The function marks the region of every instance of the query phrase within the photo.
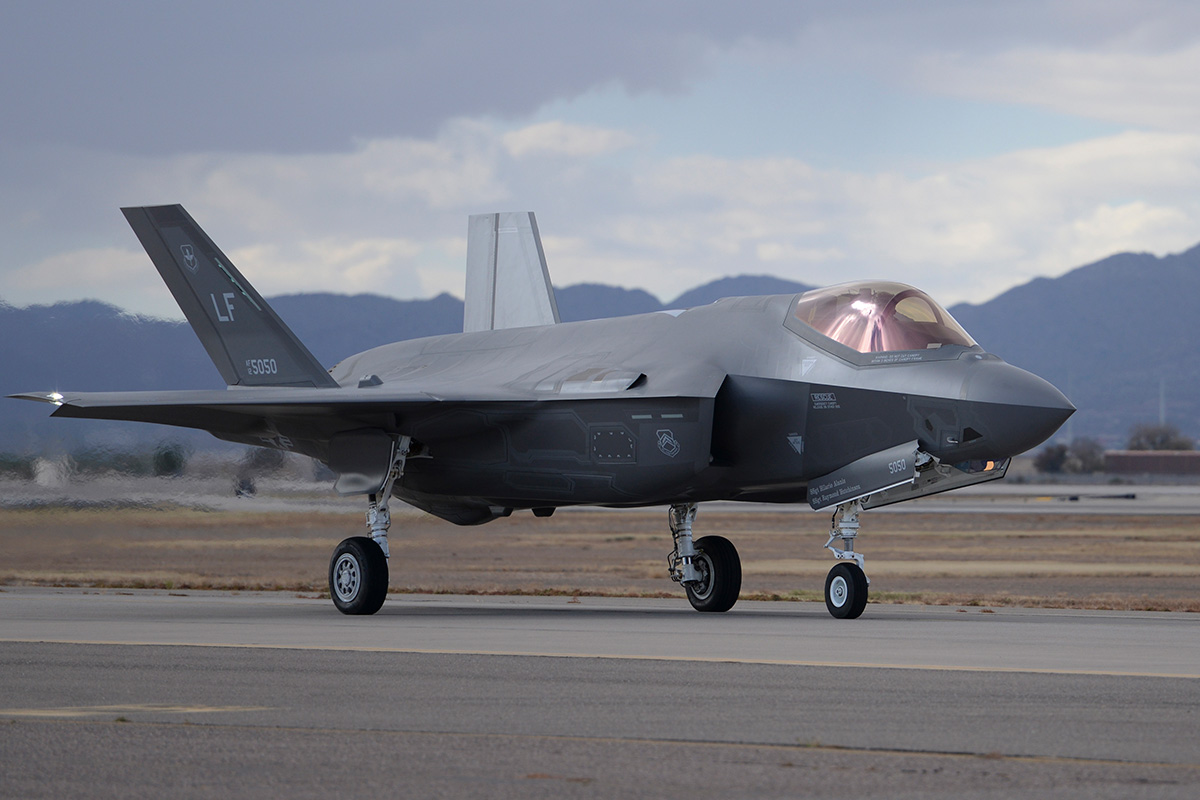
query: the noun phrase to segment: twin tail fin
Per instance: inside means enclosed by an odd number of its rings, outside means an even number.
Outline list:
[[[535,217],[532,212],[502,212],[469,216],[465,301],[464,306],[464,332],[482,331],[556,324],[559,320],[559,314]]]
[[[333,388],[339,385],[189,215],[181,205],[122,208],[123,213],[228,386],[284,386]]]

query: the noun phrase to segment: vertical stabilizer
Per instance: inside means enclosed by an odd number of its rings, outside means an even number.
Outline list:
[[[466,282],[464,310],[464,332],[547,325],[559,322],[557,306],[535,218],[533,212],[503,212],[469,216]]]
[[[122,208],[124,214],[227,385],[337,387],[337,383],[180,205]]]

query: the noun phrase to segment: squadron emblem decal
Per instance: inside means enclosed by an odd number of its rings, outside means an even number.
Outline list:
[[[661,429],[656,432],[658,449],[665,455],[671,458],[677,456],[680,451],[681,447],[671,430],[667,429]]]
[[[194,273],[197,271],[198,265],[197,259],[195,258],[193,244],[181,244],[180,249],[184,260],[184,264],[188,270]]]

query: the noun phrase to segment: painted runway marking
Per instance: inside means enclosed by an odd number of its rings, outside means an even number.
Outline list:
[[[0,717],[49,718],[70,718],[139,713],[190,713],[248,712],[274,710],[270,707],[252,706],[195,706],[160,704],[125,704],[118,705],[78,706],[52,708],[0,709]]]
[[[855,662],[788,659],[766,659],[726,656],[672,656],[668,655],[502,650],[419,648],[343,645],[256,644],[238,643],[138,641],[91,641],[60,639],[28,639],[0,637],[0,642],[35,644],[68,644],[94,646],[183,647],[381,653],[424,655],[495,656],[515,657],[660,661],[830,668],[843,669],[880,669],[985,673],[1000,673],[1200,680],[1200,673],[1166,673],[1129,670],[1099,670],[1063,668],[999,667],[990,666]]]

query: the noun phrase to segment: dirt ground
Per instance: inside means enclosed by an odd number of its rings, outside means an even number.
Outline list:
[[[1028,514],[894,513],[878,511],[865,514],[857,548],[866,554],[872,602],[896,602],[1200,611],[1200,517]],[[186,509],[77,510],[48,508],[33,510],[0,510],[0,584],[118,587],[274,589],[326,594],[328,559],[338,540],[365,532],[361,514],[209,512]],[[522,513],[479,527],[461,528],[414,511],[396,512],[391,537],[391,591],[411,592],[682,596],[682,591],[666,577],[667,555],[671,547],[665,511],[565,510],[546,520]],[[742,598],[818,600],[833,558],[822,548],[829,528],[825,514],[703,512],[696,523],[696,537],[719,533],[736,543],[743,565]]]

